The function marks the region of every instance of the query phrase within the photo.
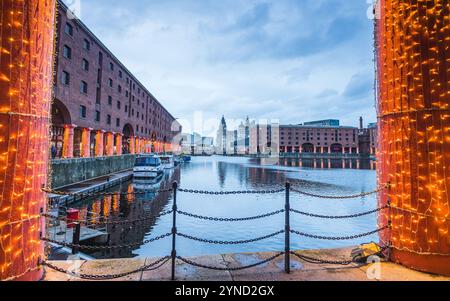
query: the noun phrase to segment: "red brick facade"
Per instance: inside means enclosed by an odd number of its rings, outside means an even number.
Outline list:
[[[358,129],[355,127],[345,127],[341,126],[335,127],[326,127],[298,125],[280,125],[280,152],[283,153],[339,153],[359,153]]]
[[[158,101],[109,50],[102,43],[79,19],[72,20],[68,18],[65,5],[60,2],[57,27],[56,62],[54,94],[52,140],[52,152],[55,157],[85,157],[89,156],[118,155],[127,152],[171,151],[172,138],[182,130],[175,119]]]

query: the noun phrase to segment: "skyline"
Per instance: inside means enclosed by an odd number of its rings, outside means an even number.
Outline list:
[[[277,119],[284,124],[296,124],[311,120],[336,118],[346,125],[357,126],[359,116],[364,116],[367,124],[376,120],[374,105],[373,30],[372,22],[367,15],[370,5],[364,0],[345,1],[331,0],[298,2],[293,0],[273,1],[254,0],[245,2],[230,0],[220,2],[209,0],[200,4],[196,1],[146,1],[144,6],[141,1],[110,1],[93,0],[80,2],[79,17],[140,80],[183,125],[184,131],[195,127],[185,123],[195,123],[194,112],[201,112],[204,119],[220,119],[223,114],[230,119],[241,119],[248,115],[256,119]],[[70,6],[73,1],[64,1]]]

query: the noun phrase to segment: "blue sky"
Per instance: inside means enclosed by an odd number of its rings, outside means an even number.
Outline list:
[[[231,119],[245,118],[246,114],[254,118],[278,119],[283,124],[328,118],[338,118],[346,125],[357,125],[359,116],[364,116],[366,123],[375,121],[374,97],[373,42],[373,25],[367,14],[370,7],[366,0],[141,0],[81,0],[80,17],[91,29],[166,107],[176,117],[181,119],[186,130],[195,110],[201,112],[204,119],[220,118],[222,114]]]

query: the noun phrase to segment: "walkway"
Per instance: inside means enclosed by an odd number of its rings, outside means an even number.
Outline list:
[[[291,255],[291,263],[292,269],[291,274],[285,274],[283,256],[273,261],[260,266],[240,271],[220,271],[197,268],[178,261],[176,267],[176,278],[180,281],[304,281],[317,281],[321,280],[328,281],[378,281],[374,279],[368,279],[367,270],[376,268],[375,264],[368,266],[356,264],[345,266],[326,264],[317,265],[298,260]],[[50,263],[65,269],[79,268],[79,273],[100,275],[109,273],[114,274],[126,272],[154,262],[156,258],[144,258],[140,259],[125,259],[82,261],[54,261]],[[277,253],[247,253],[243,254],[215,255],[199,257],[189,259],[204,265],[226,268],[250,265],[275,255]],[[402,266],[388,262],[381,262],[381,281],[450,281],[450,277],[432,275],[408,269]],[[170,261],[157,270],[140,272],[129,276],[116,279],[118,281],[170,281],[171,273],[171,266]],[[300,251],[298,253],[308,256],[334,260],[348,260],[352,248],[344,248],[342,249],[331,249]],[[79,281],[79,278],[71,278],[64,274],[53,270],[47,267],[45,281]]]

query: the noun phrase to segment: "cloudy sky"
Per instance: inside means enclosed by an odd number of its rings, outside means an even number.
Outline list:
[[[81,4],[80,17],[91,29],[165,106],[173,115],[181,120],[186,131],[191,130],[194,111],[205,120],[218,120],[223,114],[230,119],[240,119],[248,115],[256,119],[278,119],[282,124],[297,123],[316,119],[337,118],[345,125],[357,125],[359,116],[364,116],[366,123],[375,121],[373,89],[373,26],[368,14],[371,0],[119,0],[78,0]],[[69,5],[77,0],[66,0]]]

